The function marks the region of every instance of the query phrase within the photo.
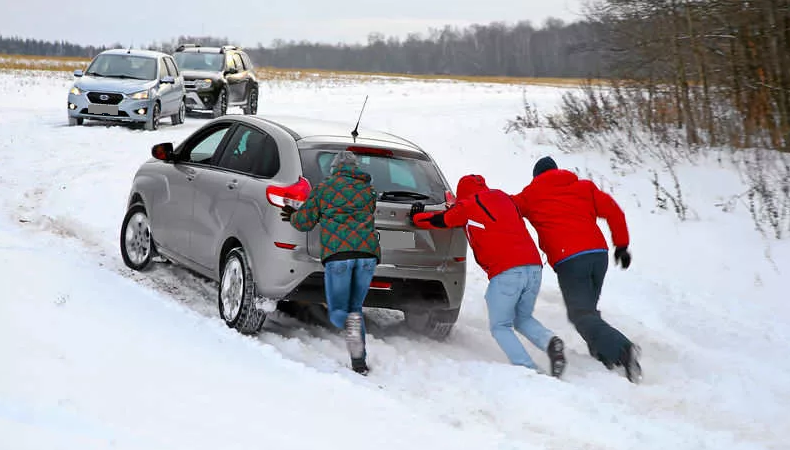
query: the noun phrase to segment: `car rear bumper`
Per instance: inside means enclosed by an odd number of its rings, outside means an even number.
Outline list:
[[[137,100],[128,99],[124,97],[120,102],[115,105],[105,105],[93,103],[88,99],[86,94],[78,95],[69,93],[67,106],[68,116],[74,118],[90,119],[123,122],[144,122],[148,121],[152,112],[151,105],[154,104],[155,99]],[[97,105],[104,106],[117,106],[117,114],[111,113],[101,113],[91,112],[91,109]],[[144,113],[140,114],[140,109],[144,109]]]

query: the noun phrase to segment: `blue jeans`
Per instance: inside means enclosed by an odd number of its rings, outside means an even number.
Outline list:
[[[545,327],[536,319],[532,316],[537,296],[540,289],[542,278],[542,265],[528,265],[515,267],[499,274],[491,279],[485,295],[487,303],[491,334],[512,364],[524,366],[533,369],[537,367],[513,331],[513,327],[537,347],[545,352],[554,333]]]
[[[329,313],[329,319],[333,325],[341,329],[345,327],[346,319],[351,312],[362,312],[362,306],[369,289],[377,263],[376,258],[357,258],[342,260],[330,261],[326,263],[324,275],[325,291]],[[362,334],[364,343],[365,330],[364,319],[362,325]]]

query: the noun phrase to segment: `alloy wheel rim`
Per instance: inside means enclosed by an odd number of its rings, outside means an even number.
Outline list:
[[[244,275],[242,265],[238,258],[232,257],[226,264],[223,273],[221,293],[221,298],[224,316],[227,321],[234,321],[240,312],[243,295]]]
[[[130,219],[127,224],[125,232],[125,244],[126,252],[130,261],[136,265],[142,265],[150,255],[151,247],[150,223],[146,214],[137,211]]]

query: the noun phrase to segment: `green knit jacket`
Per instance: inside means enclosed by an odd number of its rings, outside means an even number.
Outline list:
[[[322,248],[321,257],[322,262],[333,255],[343,252],[355,252],[368,253],[380,262],[381,256],[380,246],[375,228],[376,191],[370,184],[371,176],[352,165],[340,164],[335,172],[313,189],[302,206],[291,215],[290,223],[299,231],[311,231],[319,222],[321,226],[320,240]]]

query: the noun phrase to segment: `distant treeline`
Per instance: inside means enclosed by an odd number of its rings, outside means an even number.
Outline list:
[[[303,41],[274,40],[270,46],[246,47],[247,51],[258,66],[394,73],[541,77],[598,77],[606,75],[601,56],[590,43],[598,40],[599,26],[589,22],[566,23],[557,19],[548,19],[542,26],[536,27],[526,21],[511,25],[496,22],[486,25],[473,25],[465,28],[449,27],[431,30],[426,34],[412,34],[404,39],[371,33],[366,44],[322,44]],[[65,42],[49,42],[0,36],[0,53],[58,56],[92,56],[108,47],[81,46]],[[146,48],[170,52],[180,43],[186,42],[207,45],[235,43],[223,38],[204,36],[180,36],[168,42],[154,43]]]

